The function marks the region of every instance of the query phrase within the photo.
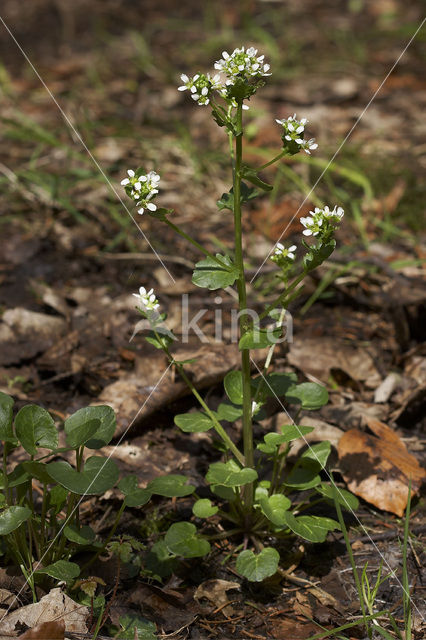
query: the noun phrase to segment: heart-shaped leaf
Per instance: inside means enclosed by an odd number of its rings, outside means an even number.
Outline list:
[[[114,434],[116,426],[116,418],[113,409],[107,405],[99,405],[82,408],[70,416],[64,423],[64,428],[67,435],[67,444],[73,448],[84,445],[90,449],[98,449],[108,444],[111,440]]]
[[[49,463],[46,467],[49,474],[53,480],[72,492],[81,495],[87,495],[102,494],[116,484],[119,474],[117,466],[113,460],[102,457],[92,456],[86,460],[83,471],[78,472],[74,469],[66,462],[62,461]]]
[[[89,545],[93,543],[96,537],[95,533],[91,527],[86,525],[79,527],[73,524],[71,524],[64,527],[64,536],[70,541],[75,543],[79,545]]]
[[[136,475],[130,475],[121,479],[117,487],[125,494],[125,505],[129,507],[137,507],[144,506],[151,498],[152,492],[146,489],[142,489],[138,487],[138,479]]]
[[[15,439],[13,433],[12,421],[13,417],[13,408],[14,402],[13,398],[6,394],[0,391],[0,440],[5,441],[14,441]]]
[[[12,532],[16,529],[31,516],[32,512],[29,508],[21,506],[11,506],[6,509],[0,513],[0,536],[7,535]]]
[[[218,507],[213,505],[210,499],[199,499],[194,503],[193,508],[193,512],[196,517],[201,518],[207,518],[217,513]]]
[[[280,340],[282,333],[282,328],[270,329],[263,329],[256,327],[249,330],[239,339],[239,349],[258,349],[267,347],[275,344]]]
[[[243,401],[243,386],[242,375],[241,371],[231,371],[226,374],[224,380],[224,386],[226,393],[228,397],[231,402],[237,405],[242,405]]]
[[[280,557],[278,551],[271,547],[263,549],[259,554],[255,554],[250,550],[245,550],[240,553],[236,562],[236,569],[240,575],[241,575],[251,582],[261,582],[266,578],[275,574],[278,568]]]
[[[297,375],[292,372],[285,372],[281,373],[272,373],[252,379],[252,384],[256,392],[256,398],[259,400],[265,400],[269,397],[282,397],[290,388],[294,386],[297,381]]]
[[[257,448],[264,453],[272,455],[275,454],[277,448],[283,444],[293,441],[313,431],[313,427],[293,425],[285,425],[280,428],[282,432],[281,434],[274,432],[267,433],[264,437],[264,443],[258,443]]]
[[[189,558],[206,556],[210,551],[210,546],[209,542],[198,535],[196,527],[192,523],[186,522],[179,522],[171,525],[166,534],[164,540],[168,550],[176,555]]]
[[[214,426],[212,421],[208,415],[204,413],[200,412],[191,412],[193,413],[180,414],[175,416],[174,420],[176,425],[184,432],[189,433],[196,433],[205,432],[209,430]]]
[[[301,409],[310,410],[317,410],[328,403],[328,393],[325,387],[316,383],[306,382],[290,388],[285,394],[287,401],[298,404],[301,403]]]
[[[257,479],[257,472],[251,468],[241,468],[233,461],[231,460],[225,463],[219,462],[210,464],[206,477],[206,482],[216,485],[220,485],[232,488],[245,485]]]
[[[136,638],[139,640],[159,640],[156,631],[156,625],[152,622],[145,619],[136,614],[130,613],[119,618],[119,623],[122,628],[114,637],[118,640],[133,640]]]
[[[223,267],[212,258],[208,257],[205,259],[196,263],[193,274],[192,281],[196,286],[203,287],[213,290],[233,285],[238,276],[238,269],[233,265],[229,256],[224,256],[220,254],[216,254],[216,258],[220,260],[227,268]]]
[[[172,474],[170,475],[157,477],[147,485],[146,490],[152,494],[154,494],[166,497],[183,497],[192,494],[196,487],[187,484],[187,476]]]
[[[78,564],[64,560],[60,560],[56,562],[45,567],[41,569],[36,570],[35,573],[40,574],[46,574],[58,580],[64,581],[67,583],[73,582],[78,575],[79,577],[80,571]]]
[[[44,409],[36,405],[25,405],[17,414],[15,420],[15,428],[16,434],[23,448],[31,455],[37,455],[37,449],[41,447],[49,449],[55,449],[58,445],[58,433],[54,421],[48,412]]]
[[[340,505],[344,507],[347,510],[353,511],[358,509],[359,504],[359,500],[355,495],[344,489],[338,488],[336,486],[336,497]],[[315,490],[322,495],[327,499],[333,502],[334,498],[333,490],[332,486],[324,483],[320,485],[315,487]]]
[[[276,526],[281,527],[286,525],[285,517],[285,513],[291,506],[291,501],[285,496],[281,494],[274,494],[268,497],[261,497],[259,501],[262,511],[266,518]]]

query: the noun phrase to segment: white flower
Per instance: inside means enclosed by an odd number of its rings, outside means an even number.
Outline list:
[[[158,301],[152,288],[148,292],[145,287],[140,287],[138,294],[131,294],[138,298],[141,306],[144,311],[154,311],[158,309],[160,305]]]
[[[217,74],[212,77],[208,74],[196,74],[191,78],[184,74],[182,74],[181,79],[184,84],[178,87],[178,91],[189,90],[191,96],[199,105],[204,106],[209,104],[212,90],[222,90],[223,86],[221,82],[219,74]]]
[[[121,181],[121,184],[126,187],[126,191],[129,196],[136,201],[138,208],[139,206],[138,213],[143,214],[145,209],[152,211],[156,211],[157,207],[151,200],[159,193],[158,187],[160,181],[160,177],[154,170],[145,175],[136,175],[132,169],[127,171],[129,177]]]
[[[323,209],[315,207],[314,211],[310,211],[310,216],[300,218],[300,222],[305,228],[303,231],[303,235],[308,236],[315,236],[320,235],[324,237],[331,234],[334,229],[342,220],[344,213],[344,208],[335,206],[331,211],[327,205]]]
[[[314,138],[306,141],[304,139],[304,134],[305,126],[308,122],[307,118],[303,118],[299,121],[296,119],[296,114],[285,119],[276,119],[276,122],[283,127],[282,138],[284,147],[293,155],[302,149],[308,154],[313,150],[319,147]]]
[[[275,246],[273,255],[271,256],[271,260],[282,266],[290,261],[295,261],[295,252],[297,248],[296,245],[293,245],[288,248],[285,248],[284,245],[279,242]]]
[[[222,52],[222,58],[215,63],[214,67],[219,71],[224,73],[232,85],[237,77],[241,77],[247,80],[253,78],[259,78],[271,75],[269,72],[270,65],[264,63],[264,55],[257,57],[257,50],[251,46],[246,52],[244,47],[234,49],[231,55],[225,51]]]

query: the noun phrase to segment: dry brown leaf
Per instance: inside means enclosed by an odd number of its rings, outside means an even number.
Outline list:
[[[338,444],[338,451],[342,473],[349,489],[354,493],[380,509],[389,511],[401,517],[407,505],[409,479],[411,475],[412,495],[417,492],[426,476],[425,470],[421,468],[415,457],[409,453],[398,435],[385,424],[371,417],[366,417],[367,424],[375,435],[370,435],[356,429],[350,430],[343,435]]]
[[[38,625],[18,637],[23,640],[63,640],[65,636],[65,623],[63,619],[60,620],[45,622]]]
[[[89,610],[85,607],[76,603],[58,588],[53,589],[37,603],[31,604],[23,607],[7,615],[0,623],[0,634],[5,635],[15,635],[17,627],[24,625],[31,629],[44,623],[53,621],[58,622],[62,620],[65,624],[65,628],[66,632],[72,632],[80,634],[87,634],[88,630],[86,624],[86,620],[89,615]]]
[[[214,604],[215,608],[223,606],[228,602],[227,591],[233,589],[240,589],[240,583],[219,579],[212,579],[204,582],[199,585],[194,594],[194,599],[198,600],[205,598]],[[222,609],[227,616],[233,615],[234,611],[231,605],[228,605]]]

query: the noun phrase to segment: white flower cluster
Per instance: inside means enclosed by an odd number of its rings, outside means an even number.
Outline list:
[[[285,119],[276,119],[276,122],[282,126],[284,130],[282,134],[284,145],[288,147],[291,153],[297,153],[301,148],[309,155],[311,150],[315,150],[318,146],[314,138],[306,141],[303,139],[305,126],[308,122],[307,118],[302,118],[299,122],[296,118],[296,114]]]
[[[208,105],[210,101],[210,95],[212,90],[222,90],[223,88],[219,74],[212,77],[208,74],[197,74],[190,78],[185,74],[181,74],[181,79],[184,84],[177,89],[180,91],[189,90],[192,98],[200,105]]]
[[[230,54],[224,50],[222,53],[222,58],[215,63],[214,68],[219,71],[224,73],[227,78],[226,85],[233,84],[237,77],[246,79],[266,77],[272,75],[269,73],[270,65],[264,63],[264,55],[257,56],[258,50],[250,46],[246,52],[244,46],[235,50]]]
[[[275,247],[273,256],[270,258],[274,261],[281,260],[285,258],[294,261],[295,259],[295,252],[297,248],[296,245],[293,245],[288,248],[285,248],[284,245],[278,242]]]
[[[344,211],[342,207],[335,207],[331,211],[327,205],[323,209],[316,207],[313,212],[310,212],[311,216],[300,218],[300,222],[305,228],[302,233],[306,236],[310,236],[325,235],[332,230],[339,224],[343,217]]]
[[[139,206],[138,213],[143,214],[145,208],[151,211],[156,211],[157,207],[151,200],[159,192],[158,188],[160,180],[160,176],[155,171],[151,171],[145,175],[136,175],[134,170],[127,170],[128,177],[121,181],[121,185],[125,186],[129,196],[136,201],[137,206]]]
[[[144,287],[140,287],[138,294],[131,294],[138,298],[141,306],[144,311],[156,311],[160,306],[158,301],[152,288],[148,292]]]

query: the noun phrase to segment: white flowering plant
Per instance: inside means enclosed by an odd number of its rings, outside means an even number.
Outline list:
[[[254,321],[248,306],[242,230],[242,206],[272,187],[262,176],[264,170],[284,157],[303,151],[309,154],[318,146],[313,138],[305,139],[306,118],[297,119],[295,115],[275,121],[282,127],[281,148],[275,157],[258,168],[245,164],[243,156],[243,111],[248,109],[247,103],[270,75],[270,66],[254,47],[240,47],[229,53],[225,51],[214,65],[215,74],[197,72],[192,78],[183,73],[178,91],[187,91],[197,105],[211,108],[213,118],[218,125],[225,128],[229,137],[232,166],[232,188],[217,201],[218,210],[233,213],[234,233],[232,252],[213,254],[174,222],[171,209],[156,208],[154,198],[161,198],[158,173],[130,170],[122,183],[139,210],[166,224],[200,251],[205,257],[195,264],[192,281],[196,286],[214,290],[235,286],[238,294],[240,369],[229,371],[224,378],[225,399],[214,411],[195,387],[185,368],[186,363],[175,358],[171,349],[176,336],[167,329],[167,315],[160,312],[160,304],[153,290],[142,287],[137,295],[139,312],[149,322],[150,330],[147,340],[163,352],[200,403],[200,410],[175,416],[175,424],[185,433],[209,432],[218,436],[224,459],[210,464],[205,477],[210,497],[198,497],[194,503],[192,521],[172,523],[163,540],[156,543],[153,553],[168,560],[179,555],[188,558],[205,556],[210,550],[210,541],[221,538],[242,540],[243,548],[236,560],[236,570],[250,581],[260,581],[279,570],[280,557],[275,545],[280,539],[295,535],[311,542],[323,542],[329,531],[340,527],[338,522],[315,512],[314,505],[319,501],[332,502],[332,487],[322,478],[332,446],[327,441],[310,447],[291,465],[287,462],[292,442],[312,431],[312,427],[292,423],[280,426],[278,431],[264,433],[260,441],[255,442],[253,424],[260,423],[267,417],[265,406],[269,398],[282,398],[298,406],[297,418],[301,410],[317,410],[329,400],[325,386],[309,382],[298,383],[296,374],[269,371],[276,344],[283,338],[284,319],[288,305],[301,291],[300,284],[307,274],[327,259],[335,248],[335,230],[344,215],[341,207],[315,209],[309,216],[300,218],[304,229],[300,247],[277,243],[270,257],[277,267],[278,284],[275,298]],[[169,496],[195,495],[195,487],[187,484],[185,476],[163,476],[162,482],[169,482]],[[252,376],[251,350],[266,348],[264,367],[260,375]],[[228,434],[227,423],[241,421],[241,437],[235,441]],[[356,499],[350,493],[340,491],[342,505],[356,507]],[[294,501],[295,493],[304,490],[304,497]],[[305,252],[301,261],[296,258],[302,248]]]

